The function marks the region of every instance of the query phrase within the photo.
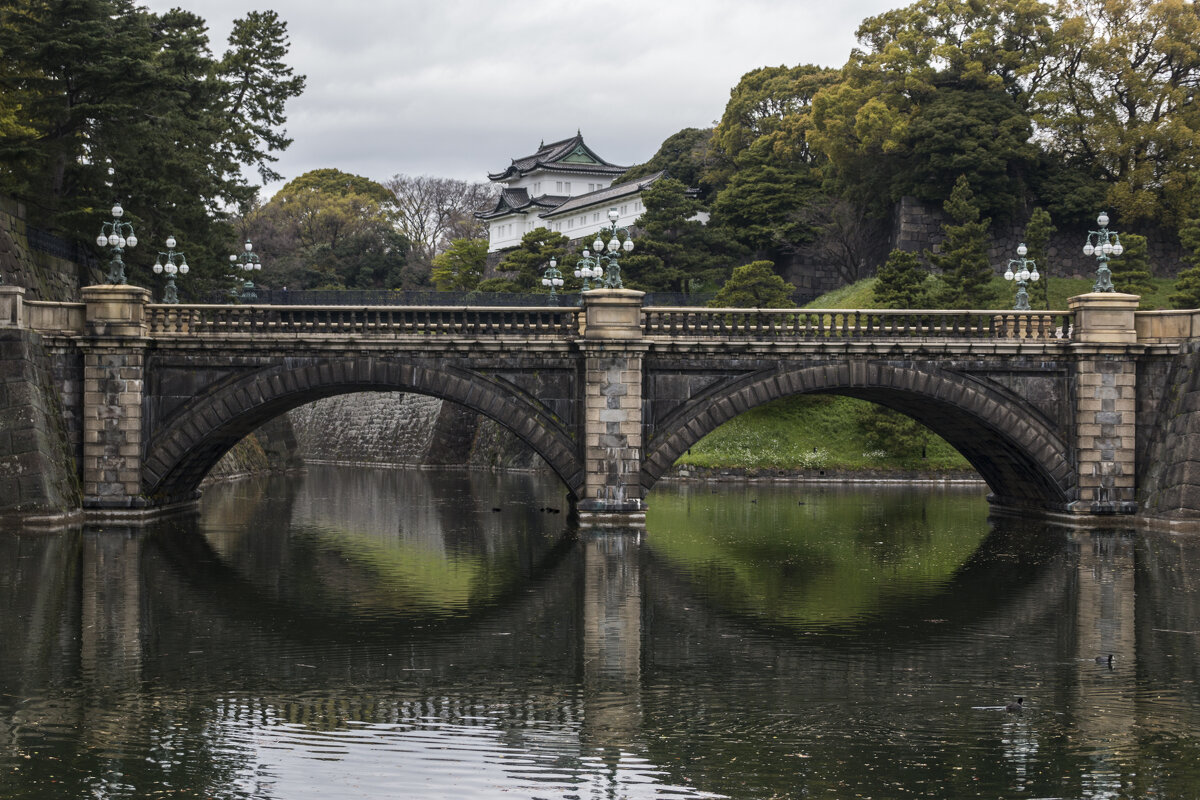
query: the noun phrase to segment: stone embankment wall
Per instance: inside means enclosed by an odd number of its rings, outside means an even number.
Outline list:
[[[397,466],[463,466],[472,468],[534,470],[547,468],[538,456],[503,427],[460,406],[429,396],[405,393],[363,392],[328,398],[295,409],[286,416],[295,437],[297,454],[304,462]],[[274,437],[268,434],[265,438],[269,443]]]
[[[100,271],[97,261],[89,254],[69,242],[27,225],[23,203],[0,196],[0,279],[4,284],[25,287],[27,300],[80,301],[80,285],[95,283]]]
[[[1138,384],[1139,388],[1137,437],[1139,444],[1139,504],[1141,512],[1147,516],[1171,519],[1200,519],[1200,345],[1192,344],[1188,350],[1174,357],[1145,362],[1139,368]]]
[[[892,248],[919,253],[936,247],[943,240],[942,225],[948,220],[940,208],[905,196],[895,207],[893,229],[891,237]],[[1039,270],[1053,277],[1093,276],[1097,267],[1096,259],[1083,254],[1082,248],[1087,239],[1088,229],[1063,229],[1061,224],[1047,247],[1048,265],[1038,264]],[[1137,233],[1148,238],[1148,259],[1156,276],[1172,276],[1188,266],[1180,259],[1184,253],[1174,232],[1146,229],[1126,230],[1115,220],[1111,223],[1119,233]],[[992,226],[987,258],[1001,273],[1010,259],[1017,258],[1016,248],[1023,240],[1027,220],[1021,220],[1006,227]]]
[[[75,460],[63,410],[51,381],[52,365],[37,334],[24,330],[0,329],[0,517],[7,513],[36,514],[43,513],[53,515],[80,508],[82,499],[75,466]]]

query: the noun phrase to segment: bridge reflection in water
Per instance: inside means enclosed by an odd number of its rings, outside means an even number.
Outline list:
[[[684,487],[660,489],[645,534],[594,531],[572,536],[560,516],[538,512],[563,490],[536,478],[315,470],[297,487],[249,482],[214,489],[202,515],[145,530],[111,529],[0,539],[0,581],[13,612],[0,618],[0,796],[140,795],[185,785],[204,796],[304,797],[352,785],[360,796],[577,795],[762,797],[828,793],[892,798],[900,785],[917,796],[952,797],[965,787],[987,795],[1090,796],[1111,783],[1108,796],[1188,796],[1197,789],[1198,667],[1195,632],[1200,628],[1200,549],[1187,541],[987,523],[978,492],[868,493],[762,487],[726,494]],[[1028,696],[1031,709],[1019,716],[971,709],[1007,700],[1012,693]],[[1118,657],[1112,670],[1092,659],[1111,650]]]

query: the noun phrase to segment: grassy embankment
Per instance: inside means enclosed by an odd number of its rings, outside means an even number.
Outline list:
[[[922,458],[920,452],[898,453],[872,451],[854,420],[865,401],[830,395],[795,395],[752,409],[724,424],[694,445],[676,464],[713,469],[766,470],[901,471],[952,472],[970,470],[968,462],[944,440],[934,436]],[[807,306],[814,308],[874,308],[873,279],[867,279],[824,295]],[[1067,310],[1067,298],[1092,291],[1093,278],[1052,278],[1049,285],[1050,308],[1054,310]],[[1165,308],[1175,280],[1155,279],[1156,291],[1143,297],[1142,308]],[[1013,285],[996,276],[997,296],[1007,298],[1014,296]],[[1043,307],[1040,293],[1033,300],[1034,307]]]

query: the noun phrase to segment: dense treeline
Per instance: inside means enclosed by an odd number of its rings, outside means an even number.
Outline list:
[[[1200,246],[1196,87],[1200,82],[1200,10],[1185,0],[922,0],[865,20],[857,31],[859,45],[840,69],[811,65],[762,67],[743,75],[714,128],[681,130],[625,179],[670,172],[646,193],[638,247],[622,261],[627,285],[647,290],[716,291],[739,265],[768,260],[779,270],[797,257],[833,267],[846,283],[872,273],[887,262],[885,220],[898,198],[909,195],[946,210],[948,248],[920,255],[920,265],[940,274],[937,284],[922,288],[926,301],[950,306],[986,303],[986,258],[979,252],[990,228],[1033,225],[1027,239],[1051,230],[1088,229],[1098,210],[1107,209],[1119,230],[1180,238],[1186,258]],[[9,0],[0,11],[0,191],[24,199],[33,223],[90,242],[114,199],[123,202],[144,246],[127,257],[147,267],[167,236],[174,233],[194,270],[182,290],[192,296],[231,284],[227,256],[245,236],[279,270],[266,279],[282,286],[309,287],[541,290],[540,274],[552,256],[569,269],[578,256],[562,238],[535,231],[488,278],[475,211],[488,205],[494,191],[485,184],[398,175],[383,183],[333,170],[315,170],[290,182],[266,203],[258,199],[255,181],[279,180],[271,164],[288,143],[285,104],[303,90],[305,79],[287,66],[287,26],[272,12],[251,12],[236,22],[224,53],[212,54],[203,19],[179,8],[156,15],[125,0]],[[1113,264],[1118,288],[1136,290],[1152,271],[1135,236],[1126,268]],[[1200,306],[1200,273],[1183,273],[1176,303]]]
[[[285,103],[302,92],[305,80],[284,63],[288,47],[286,24],[273,12],[250,12],[235,22],[224,54],[212,55],[203,18],[178,8],[157,15],[126,0],[9,0],[0,7],[0,191],[24,200],[31,222],[86,242],[94,239],[115,200],[122,203],[141,243],[127,257],[144,276],[168,236],[175,235],[194,270],[184,286],[210,286],[221,276],[235,240],[227,217],[252,202],[257,190],[251,179],[276,180],[273,162],[290,141],[283,127]]]
[[[950,306],[983,302],[978,285],[988,270],[979,239],[992,224],[1023,225],[1040,208],[1037,226],[1088,229],[1098,211],[1106,208],[1122,231],[1144,229],[1183,237],[1185,251],[1191,251],[1200,209],[1195,132],[1200,126],[1195,90],[1200,80],[1200,9],[1185,0],[923,0],[863,21],[857,32],[859,46],[840,70],[809,65],[765,67],[748,72],[733,90],[722,118],[712,130],[685,129],[666,140],[656,155],[625,177],[641,177],[663,168],[700,191],[699,199],[712,209],[712,226],[724,228],[745,253],[781,264],[800,251],[837,266],[847,282],[863,277],[880,242],[871,239],[895,201],[906,195],[945,207],[957,238],[954,253],[926,254],[925,261],[950,279],[926,299]],[[745,260],[729,251],[725,272]],[[1184,297],[1178,301],[1200,305],[1200,297]],[[1124,288],[1137,289],[1136,274]]]

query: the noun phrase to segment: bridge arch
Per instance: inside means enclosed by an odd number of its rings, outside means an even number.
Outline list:
[[[753,407],[794,394],[817,393],[845,395],[881,404],[910,416],[949,442],[966,458],[987,483],[996,502],[1012,506],[1062,510],[1078,495],[1074,451],[1038,408],[1007,390],[933,365],[847,362],[761,372],[719,385],[691,399],[657,425],[648,437],[640,484],[646,493],[689,447],[728,420]]]
[[[172,419],[151,432],[146,450],[142,475],[143,492],[160,504],[193,498],[201,481],[226,451],[260,425],[292,409],[324,397],[362,391],[404,391],[428,395],[455,402],[499,422],[539,454],[577,497],[583,490],[584,476],[575,441],[566,425],[544,405],[523,394],[512,385],[472,370],[449,366],[434,368],[395,360],[364,357],[338,359],[292,359],[240,376],[190,401],[172,415]]]

